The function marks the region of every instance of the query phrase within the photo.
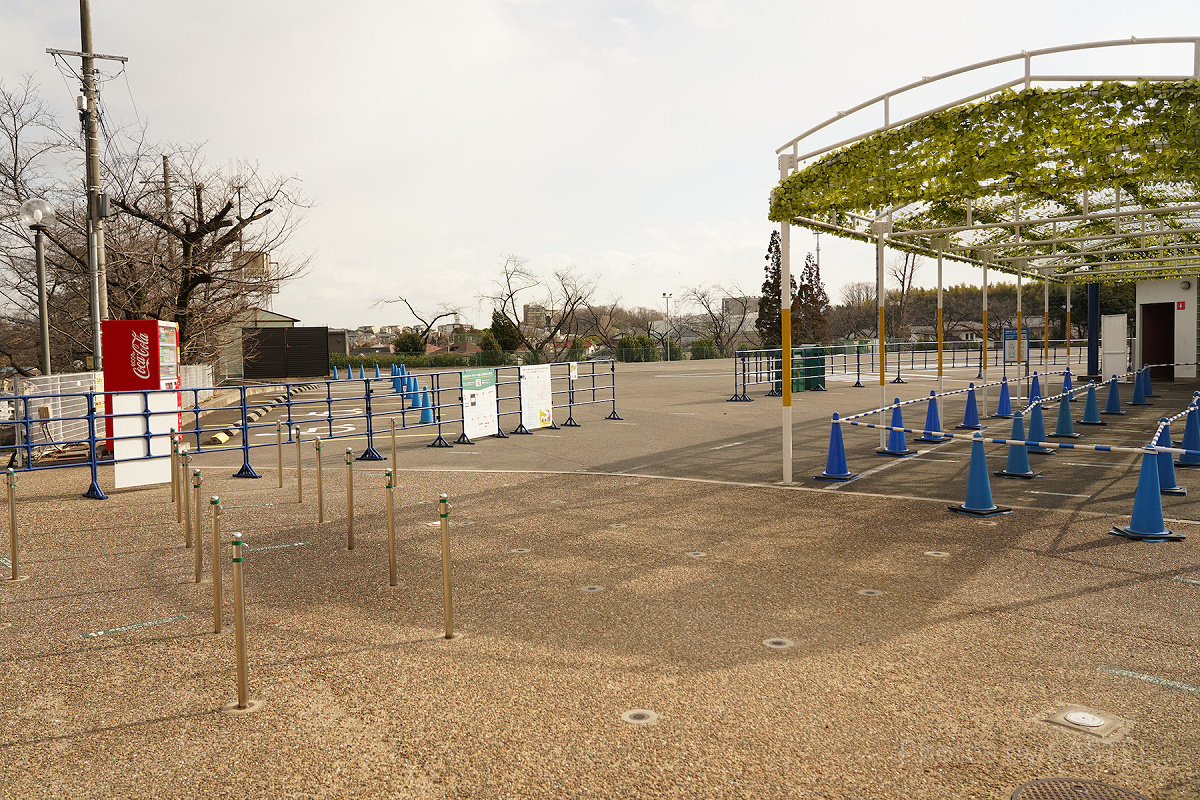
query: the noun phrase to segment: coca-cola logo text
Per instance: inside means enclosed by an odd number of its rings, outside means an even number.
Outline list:
[[[150,377],[150,339],[147,333],[133,332],[132,337],[130,360],[133,371],[136,377],[144,380]]]

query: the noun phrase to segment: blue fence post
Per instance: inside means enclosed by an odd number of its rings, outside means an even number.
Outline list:
[[[426,446],[431,447],[453,447],[453,445],[444,438],[442,428],[442,415],[441,411],[442,403],[440,383],[441,373],[432,373],[430,376],[430,396],[437,427],[437,436],[434,441]]]
[[[89,455],[89,463],[91,479],[90,487],[83,496],[92,499],[108,499],[98,484],[98,451],[96,435],[95,412],[95,394],[88,391],[86,395],[88,406],[87,410]]]
[[[333,439],[332,425],[333,413],[332,404],[333,406],[332,391],[332,381],[326,381],[327,393],[327,418],[329,437]]]
[[[605,418],[609,420],[620,420],[623,418],[617,413],[616,404],[616,389],[615,360],[610,362],[612,398],[612,412]]]
[[[199,388],[195,388],[188,390],[193,393],[193,410],[195,425],[196,451],[199,452],[202,450],[202,430],[200,422]]]
[[[573,411],[575,387],[575,381],[570,372],[572,366],[568,365],[568,419],[563,423],[563,427],[580,427],[580,424],[573,419]],[[577,372],[577,365],[575,369]]]
[[[31,427],[32,422],[29,412],[29,396],[22,396],[22,400],[24,404],[23,424],[24,430],[25,468],[31,470],[33,463]]]
[[[293,417],[292,410],[293,403],[292,398],[294,384],[290,383],[285,383],[286,397],[287,419],[286,423],[288,431],[288,443],[292,442]]]
[[[256,479],[262,477],[251,467],[250,460],[249,427],[246,389],[243,385],[239,387],[242,419],[241,430],[243,457],[243,466],[232,476],[239,478],[251,478]]]
[[[367,447],[357,460],[366,460],[373,461],[384,460],[384,457],[373,447],[373,428],[370,378],[364,378],[365,404],[365,412],[367,432]]]

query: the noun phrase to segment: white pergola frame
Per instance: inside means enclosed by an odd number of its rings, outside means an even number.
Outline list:
[[[1019,286],[1024,276],[1041,279],[1046,287],[1046,319],[1049,311],[1049,281],[1072,283],[1130,279],[1152,275],[1157,278],[1194,276],[1200,273],[1200,258],[1179,252],[1184,247],[1196,249],[1196,243],[1178,237],[1200,234],[1200,202],[1193,196],[1177,204],[1123,207],[1120,186],[1101,187],[1095,199],[1085,190],[1080,198],[1081,214],[1025,216],[1018,206],[1009,220],[975,224],[971,200],[965,204],[966,225],[916,229],[892,229],[896,208],[880,208],[873,217],[852,213],[844,214],[845,224],[797,216],[781,225],[782,272],[781,289],[784,376],[791,376],[790,285],[790,228],[795,225],[876,243],[876,290],[879,319],[880,410],[887,405],[884,311],[884,252],[890,243],[937,259],[938,391],[943,390],[942,271],[944,257],[983,268],[982,316],[986,338],[987,306],[987,272],[989,267],[1016,275]],[[880,133],[905,126],[930,115],[983,99],[1012,88],[1096,82],[1173,81],[1200,79],[1200,37],[1129,38],[1022,51],[925,77],[860,103],[804,131],[776,149],[781,181],[821,156]],[[1172,74],[1067,74],[1035,71],[1035,61],[1043,56],[1095,49],[1191,45],[1191,72]],[[1005,64],[1021,65],[1016,76],[903,119],[891,120],[892,99],[950,78]],[[802,152],[801,145],[831,125],[872,109],[882,113],[882,124],[845,139]],[[792,383],[785,377],[783,384],[783,483],[792,484]],[[1111,221],[1114,233],[1071,236],[1073,226],[1100,220]],[[1105,260],[1101,267],[1096,258],[1136,253],[1153,254],[1153,258]],[[981,365],[982,383],[987,384],[986,343]],[[1032,241],[1021,233],[1050,232]],[[1021,329],[1020,294],[1018,290],[1017,327]],[[1138,245],[1131,248],[1112,247],[1121,241]],[[885,445],[887,432],[880,429],[880,445]],[[1060,250],[1059,245],[1080,245],[1077,249]],[[1169,219],[1177,225],[1169,229],[1162,223]],[[1069,332],[1070,302],[1068,293],[1067,316]],[[1050,250],[1030,252],[1031,246]],[[986,409],[986,385],[982,395]]]

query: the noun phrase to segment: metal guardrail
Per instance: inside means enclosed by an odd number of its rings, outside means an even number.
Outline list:
[[[462,430],[455,443],[469,444],[464,424],[462,371],[409,373],[402,382],[400,376],[373,374],[360,369],[360,377],[239,387],[237,405],[202,408],[200,398],[213,392],[215,387],[196,387],[180,390],[181,395],[193,395],[181,402],[182,429],[177,434],[193,453],[242,450],[243,464],[235,476],[258,477],[251,464],[251,450],[275,445],[276,419],[259,421],[270,415],[286,425],[288,444],[299,438],[330,439],[364,435],[355,421],[364,420],[367,444],[359,460],[382,460],[375,447],[378,421],[397,422],[396,429],[426,429],[434,435],[429,447],[453,447],[446,437],[447,428]],[[84,496],[104,498],[98,482],[98,466],[165,456],[116,459],[104,454],[117,441],[144,440],[146,454],[151,453],[151,438],[167,436],[162,432],[151,432],[150,417],[165,413],[152,408],[150,397],[163,392],[144,390],[132,392],[85,392],[0,396],[0,404],[8,403],[13,412],[11,419],[0,419],[0,454],[8,454],[8,464],[23,471],[89,466],[92,484]],[[550,364],[552,413],[565,409],[568,418],[549,427],[580,427],[574,416],[579,408],[594,405],[611,405],[606,419],[618,420],[615,361],[608,360]],[[521,367],[495,367],[497,438],[507,438],[504,428],[518,418],[510,433],[529,433],[521,423]],[[118,436],[106,434],[106,420],[144,416],[143,434]],[[106,413],[113,395],[142,395],[141,411],[120,414]],[[45,423],[78,432],[52,441],[32,434]],[[219,425],[204,425],[205,417],[223,411],[236,413],[238,419]],[[38,406],[70,409],[67,413],[46,417],[39,416]],[[255,400],[254,390],[278,390],[267,399]],[[252,443],[252,437],[262,433],[266,442]],[[418,389],[409,388],[409,379],[415,381]],[[417,403],[428,396],[428,407]],[[300,431],[301,421],[309,430]]]

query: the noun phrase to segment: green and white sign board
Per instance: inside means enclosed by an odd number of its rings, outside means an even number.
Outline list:
[[[462,371],[463,415],[463,428],[468,438],[498,434],[495,370],[491,369],[477,369]]]
[[[527,430],[553,426],[552,410],[551,367],[548,363],[542,365],[520,366],[521,406],[521,422]]]

